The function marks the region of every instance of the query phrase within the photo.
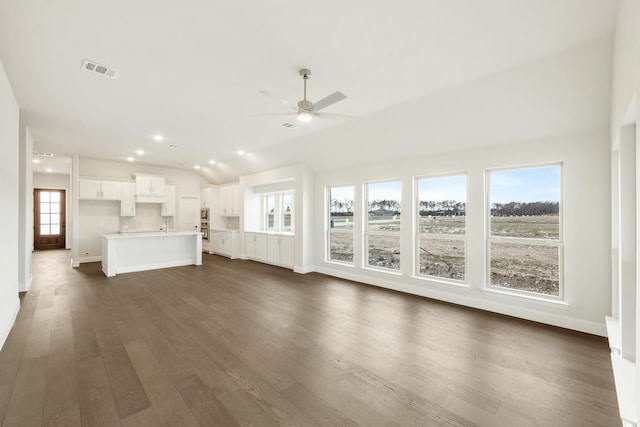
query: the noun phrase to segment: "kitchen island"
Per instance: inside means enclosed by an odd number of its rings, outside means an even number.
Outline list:
[[[173,232],[116,233],[102,235],[102,269],[107,277],[112,277],[117,274],[188,265],[202,265],[202,233],[198,231],[179,231]]]

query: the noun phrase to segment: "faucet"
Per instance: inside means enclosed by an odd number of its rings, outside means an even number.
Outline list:
[[[169,221],[167,218],[165,221],[165,226],[164,224],[165,230],[165,234],[168,234],[168,225]]]

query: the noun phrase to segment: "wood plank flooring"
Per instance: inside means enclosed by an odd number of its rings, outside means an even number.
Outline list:
[[[34,252],[34,280],[30,291],[22,296],[19,316],[0,355],[0,420],[2,426],[357,426],[621,426],[606,339],[443,303],[316,274],[298,275],[288,270],[257,263],[203,254],[203,265],[126,274],[107,279],[96,262],[71,269],[68,250]]]

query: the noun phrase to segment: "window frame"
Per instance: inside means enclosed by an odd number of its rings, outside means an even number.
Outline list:
[[[403,180],[399,178],[394,179],[390,179],[371,181],[367,181],[363,183],[363,233],[363,242],[364,244],[362,252],[362,268],[386,273],[396,275],[402,275],[402,196]],[[374,184],[389,183],[398,182],[400,185],[399,201],[400,205],[400,228],[397,232],[393,231],[375,231],[372,235],[389,236],[398,237],[398,246],[400,251],[398,269],[394,269],[372,265],[369,264],[369,239],[372,234],[369,229],[369,185]]]
[[[485,169],[485,277],[483,290],[491,292],[544,301],[565,303],[564,268],[564,202],[564,192],[563,185],[564,165],[562,161],[539,163]],[[559,178],[558,183],[559,191],[558,214],[558,239],[516,237],[502,236],[491,236],[491,173],[544,168],[548,167],[559,167]],[[502,243],[522,245],[533,245],[557,247],[558,253],[558,295],[549,295],[536,292],[510,288],[491,284],[491,243]]]
[[[349,266],[355,266],[355,223],[357,216],[355,207],[356,191],[356,186],[353,184],[344,184],[340,185],[325,186],[325,213],[326,215],[324,223],[325,229],[325,262],[334,263]],[[344,187],[351,187],[353,191],[352,193],[353,211],[353,227],[349,230],[339,230],[335,229],[330,226],[331,216],[331,188],[342,188]],[[347,233],[351,235],[351,243],[353,251],[351,261],[340,260],[331,258],[331,237],[332,229],[334,233],[347,235]]]
[[[460,286],[468,287],[468,227],[467,220],[469,216],[467,208],[468,194],[468,175],[467,171],[458,171],[454,172],[414,177],[415,197],[414,234],[414,240],[415,244],[414,251],[414,265],[413,274],[417,279],[435,281]],[[420,180],[453,177],[457,177],[462,175],[465,179],[465,230],[464,234],[450,234],[420,233]],[[420,270],[420,258],[421,252],[420,239],[425,238],[436,240],[457,240],[464,243],[464,280],[455,279],[421,273]]]
[[[293,234],[295,229],[295,192],[291,190],[278,192],[266,193],[262,195],[262,231],[278,233],[289,233]],[[283,199],[285,195],[291,195],[291,230],[284,230],[284,218]],[[273,229],[268,228],[269,221],[268,200],[273,197],[274,198],[273,219]]]

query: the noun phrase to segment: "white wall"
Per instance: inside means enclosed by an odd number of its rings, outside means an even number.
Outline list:
[[[611,312],[613,316],[608,324],[610,334],[609,339],[612,350],[612,361],[621,415],[625,426],[636,425],[640,414],[640,369],[638,369],[638,355],[640,355],[640,295],[638,277],[640,277],[640,228],[637,224],[640,220],[640,211],[637,207],[637,200],[640,200],[640,186],[637,180],[635,200],[631,200],[623,192],[625,186],[623,181],[633,175],[633,171],[624,171],[623,164],[633,164],[633,159],[623,158],[623,149],[625,145],[636,153],[635,164],[636,181],[640,175],[640,136],[636,130],[640,117],[640,25],[640,0],[620,0],[614,46],[611,110],[611,160],[620,166],[613,169],[611,177],[611,187],[618,192],[612,199],[612,213],[617,220],[612,223],[612,229],[619,235],[611,241],[612,258],[617,264],[613,270],[612,295],[617,299]],[[635,221],[624,220],[625,210],[635,211]],[[624,137],[628,129],[633,129],[636,138]],[[625,282],[625,273],[635,276],[632,283]],[[624,248],[624,240],[630,240],[636,246]],[[629,238],[629,233],[635,233],[635,243],[633,237]],[[635,269],[635,274],[628,272],[629,268]]]
[[[19,291],[23,292],[29,289],[32,279],[33,224],[33,176],[32,167],[33,139],[29,130],[23,123],[20,123],[19,140],[20,138],[19,155],[20,162],[19,193],[19,245],[18,249],[19,253]]]
[[[416,294],[550,324],[605,336],[604,317],[610,309],[610,252],[609,203],[610,197],[608,149],[608,128],[597,132],[505,145],[500,145],[331,171],[316,174],[315,197],[315,264],[320,272]],[[536,164],[549,162],[563,162],[564,287],[567,306],[483,291],[485,277],[485,192],[484,187],[485,169],[492,168]],[[354,184],[356,191],[356,208],[363,205],[361,189],[366,181],[401,179],[403,200],[401,234],[401,276],[364,269],[356,260],[356,267],[349,267],[325,261],[326,210],[324,196],[327,186]],[[412,217],[413,183],[415,177],[456,172],[467,172],[468,197],[467,204],[467,277],[469,289],[432,280],[412,278],[413,251]],[[354,253],[362,252],[362,240],[354,237]],[[363,229],[362,217],[355,216],[354,230]]]
[[[0,241],[0,292],[0,346],[3,345],[12,326],[20,306],[18,292],[19,272],[18,274],[19,222],[18,216],[19,196],[19,107],[3,67],[0,62],[0,147],[2,151],[0,158],[0,199],[3,207],[0,211],[0,222],[3,228],[3,237]]]
[[[38,173],[33,173],[33,184],[32,188],[49,189],[60,189],[65,190],[65,219],[66,223],[65,240],[65,248],[69,249],[71,246],[71,233],[72,227],[73,207],[71,203],[71,193],[70,189],[71,179],[69,174],[60,174]],[[33,242],[33,234],[31,237],[31,242]],[[31,197],[32,202],[33,204],[33,197]]]

